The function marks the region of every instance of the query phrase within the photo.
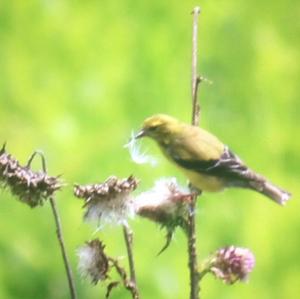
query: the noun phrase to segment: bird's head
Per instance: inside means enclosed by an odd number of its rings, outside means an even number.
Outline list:
[[[162,114],[158,114],[147,118],[144,122],[142,128],[135,137],[136,138],[141,138],[146,136],[151,138],[159,142],[165,141],[170,138],[175,134],[177,133],[181,126],[180,127],[180,122],[175,118],[168,115]]]

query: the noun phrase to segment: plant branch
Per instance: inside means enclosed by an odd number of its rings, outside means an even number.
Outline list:
[[[196,232],[195,213],[195,209],[197,200],[197,196],[195,194],[190,204],[190,211],[188,219],[188,228],[187,232],[188,240],[188,250],[189,262],[188,262],[190,274],[190,299],[198,299],[200,298],[199,294],[200,290],[199,282],[200,280],[198,269],[197,251],[196,242]]]
[[[197,68],[198,60],[198,19],[200,12],[200,7],[195,7],[193,10],[193,25],[192,46],[192,124],[197,126],[199,125],[200,117],[200,106],[198,100],[198,88],[199,84],[202,80],[202,78],[198,74]]]
[[[49,199],[55,221],[56,229],[56,233],[59,243],[60,246],[66,272],[69,286],[71,299],[76,299],[77,297],[73,276],[70,264],[67,255],[65,247],[64,240],[62,232],[62,227],[60,218],[54,197],[50,197]],[[36,155],[40,155],[42,163],[42,168],[44,173],[47,173],[46,160],[44,154],[40,151],[35,151],[28,160],[27,166],[28,168],[31,164]]]
[[[130,280],[127,279],[126,271],[121,267],[116,259],[110,258],[109,259],[115,268],[117,272],[121,278],[124,286],[131,294],[133,299],[138,299],[140,298],[139,295],[137,288],[136,290],[136,285]]]
[[[52,210],[55,221],[56,229],[56,233],[59,243],[61,249],[61,253],[63,258],[65,268],[67,275],[68,282],[70,291],[71,299],[76,299],[77,297],[73,276],[69,260],[66,251],[65,247],[64,240],[62,233],[61,221],[58,212],[56,204],[54,197],[49,198]]]
[[[201,280],[205,277],[203,276],[207,276],[205,275],[211,272],[211,270],[210,269],[206,269],[202,271],[199,273],[199,280]]]
[[[28,160],[26,167],[30,167],[33,160],[37,155],[39,155],[41,159],[42,167],[44,173],[46,173],[47,172],[46,161],[45,157],[42,151],[38,150],[34,151],[33,153]]]
[[[198,270],[197,252],[196,243],[196,234],[195,211],[197,199],[197,195],[194,195],[190,204],[190,211],[188,219],[188,248],[190,279],[190,299],[199,299],[200,288],[199,281],[200,283],[200,278]],[[198,74],[197,69],[198,43],[198,17],[200,13],[200,8],[196,6],[193,10],[193,26],[192,49],[192,125],[198,126],[200,118],[200,106],[197,99],[198,95],[198,88],[201,78]]]
[[[135,270],[133,254],[132,246],[133,236],[132,232],[128,226],[124,225],[123,226],[123,233],[126,246],[128,259],[130,275],[130,281],[133,286],[135,290],[135,297],[133,297],[139,299],[139,294],[136,281],[136,277]]]

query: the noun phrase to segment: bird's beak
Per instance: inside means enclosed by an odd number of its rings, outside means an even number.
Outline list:
[[[138,139],[146,136],[147,134],[146,135],[146,130],[145,129],[141,129],[134,137],[136,139]]]

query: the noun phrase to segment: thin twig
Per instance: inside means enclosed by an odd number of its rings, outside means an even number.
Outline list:
[[[190,204],[190,211],[188,219],[188,251],[189,259],[190,283],[190,299],[200,299],[200,294],[199,296],[200,291],[198,265],[197,257],[196,238],[195,210],[197,198],[197,195],[194,195]],[[192,50],[192,124],[198,127],[200,118],[200,106],[197,99],[199,82],[201,82],[201,78],[197,72],[197,63],[198,47],[197,43],[198,37],[198,17],[200,13],[200,8],[196,6],[193,10],[194,19],[193,17],[193,27]]]
[[[133,298],[139,298],[139,294],[136,281],[136,277],[135,270],[133,254],[132,246],[133,236],[132,232],[128,226],[124,225],[123,226],[123,233],[126,246],[128,259],[130,275],[130,281],[133,286],[134,286],[135,290],[135,296],[137,296]]]
[[[33,160],[37,155],[39,155],[41,159],[42,167],[43,170],[46,174],[47,170],[45,157],[42,151],[38,150],[34,151],[33,153],[28,160],[26,167],[30,167]]]
[[[206,269],[202,271],[199,273],[199,280],[202,280],[206,274],[210,273],[212,271],[210,269]]]
[[[131,294],[133,299],[140,299],[139,294],[136,288],[136,286],[132,281],[127,279],[126,271],[119,265],[117,260],[110,258],[109,259],[112,263],[122,280],[122,282],[124,286]]]
[[[196,77],[195,86],[193,89],[193,96],[192,113],[192,124],[196,126],[198,126],[200,122],[200,109],[201,109],[198,101],[197,100],[198,91],[199,85],[203,80],[203,77],[197,75]]]
[[[59,243],[60,246],[66,272],[69,286],[71,299],[76,299],[77,297],[75,285],[71,268],[66,251],[62,231],[62,227],[60,218],[54,197],[50,197],[49,199],[53,214],[55,221],[56,229],[56,233]],[[36,155],[40,155],[42,163],[42,168],[44,173],[47,173],[46,160],[44,154],[40,151],[35,151],[31,156],[28,161],[27,166],[29,167],[33,160]]]
[[[62,234],[62,230],[61,223],[56,204],[54,197],[50,197],[50,202],[53,213],[55,220],[56,228],[56,232],[59,243],[61,250],[62,255],[68,280],[71,298],[72,299],[76,299],[77,297],[73,276],[71,268],[66,251],[64,243],[64,239]]]
[[[203,78],[198,75],[197,67],[198,59],[197,61],[198,55],[198,19],[200,12],[200,7],[195,7],[192,12],[194,16],[193,19],[193,25],[192,46],[192,124],[197,126],[199,125],[200,115],[200,106],[198,102],[198,89],[199,83],[203,80],[201,79]]]

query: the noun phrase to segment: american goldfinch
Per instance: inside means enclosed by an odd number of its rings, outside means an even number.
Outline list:
[[[290,198],[290,194],[269,182],[262,176],[249,169],[233,152],[216,137],[210,133],[198,127],[184,123],[170,116],[162,114],[158,114],[150,117],[145,120],[142,128],[135,138],[139,138],[147,136],[156,141],[166,158],[177,166],[187,177],[193,186],[202,191],[215,192],[220,191],[228,187],[237,187],[251,189],[263,194],[282,206]]]

